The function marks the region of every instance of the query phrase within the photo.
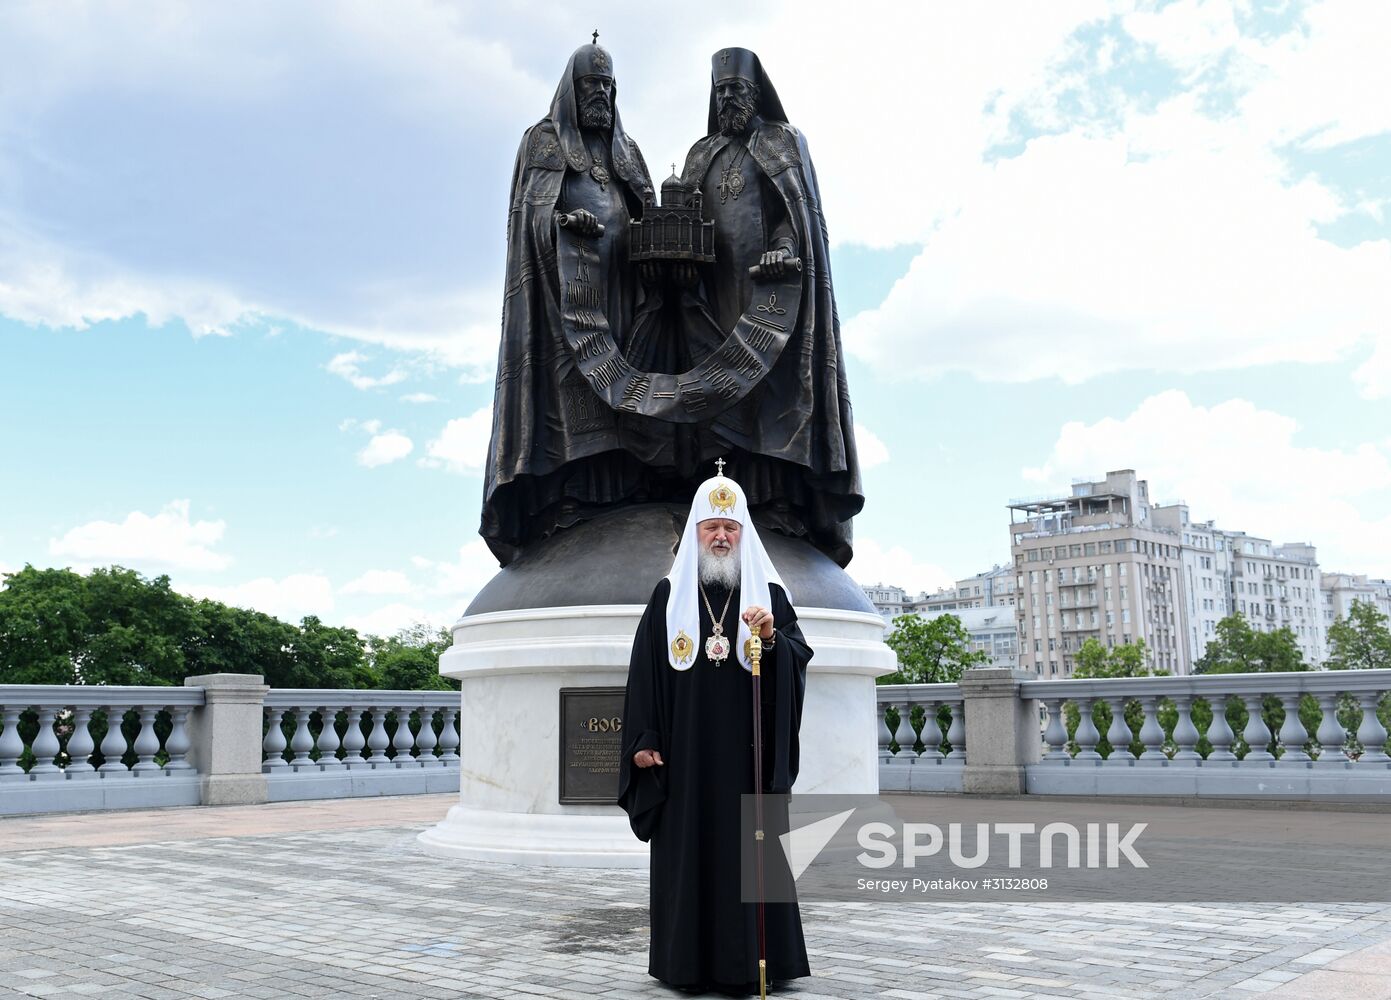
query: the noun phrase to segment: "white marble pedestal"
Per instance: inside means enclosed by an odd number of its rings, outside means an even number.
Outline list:
[[[433,855],[522,864],[591,867],[641,867],[647,864],[647,846],[632,835],[626,815],[615,805],[560,805],[558,707],[561,687],[624,686],[633,635],[643,609],[636,605],[525,609],[464,616],[453,627],[453,645],[441,658],[441,673],[462,682],[460,800],[440,823],[418,836],[423,849]],[[892,651],[883,643],[883,621],[873,613],[799,607],[800,625],[816,653],[810,666],[801,732],[801,770],[794,793],[875,793],[879,789],[874,679],[896,668]]]

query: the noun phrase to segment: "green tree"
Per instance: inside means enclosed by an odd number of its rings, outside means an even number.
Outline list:
[[[1087,638],[1077,652],[1072,677],[1078,679],[1141,677],[1154,675],[1156,671],[1149,665],[1149,651],[1143,638],[1137,641],[1108,648],[1095,638]],[[1104,756],[1109,756],[1112,750],[1107,734],[1112,720],[1112,713],[1109,703],[1099,699],[1092,705],[1092,720],[1102,738],[1097,749]],[[1132,732],[1137,734],[1143,723],[1143,707],[1137,699],[1125,701],[1124,716]],[[1065,722],[1070,740],[1080,720],[1079,709],[1070,701],[1065,708]],[[1137,755],[1144,750],[1136,735],[1130,743],[1130,749]]]
[[[6,588],[0,592],[0,681],[11,683],[144,685],[179,685],[186,671],[182,639],[193,625],[189,598],[172,590],[167,575],[147,580],[137,572],[119,567],[97,569],[85,577],[66,569],[38,569],[30,566],[6,576]]]
[[[1149,666],[1149,652],[1143,637],[1135,642],[1107,648],[1096,638],[1088,638],[1083,643],[1075,657],[1075,665],[1072,676],[1079,679],[1134,677],[1151,676],[1156,672]]]
[[[460,681],[440,676],[438,671],[440,655],[451,645],[452,637],[447,629],[433,630],[422,624],[417,624],[389,638],[372,641],[370,653],[373,671],[379,685],[384,689],[405,690],[459,690]]]
[[[363,640],[353,628],[326,626],[316,615],[303,618],[289,651],[289,662],[285,677],[279,678],[265,677],[270,686],[348,689],[374,687],[376,681],[367,659]]]
[[[970,647],[970,634],[957,616],[946,613],[930,620],[914,613],[896,617],[892,623],[894,629],[884,641],[895,652],[899,666],[898,672],[879,679],[879,683],[937,683],[958,681],[966,669],[987,662],[990,656],[983,651],[973,651]]]
[[[1346,618],[1340,617],[1328,628],[1329,656],[1325,665],[1331,669],[1370,669],[1391,667],[1391,630],[1388,626],[1388,617],[1369,602],[1359,600],[1353,603]]]
[[[257,611],[229,606],[213,600],[194,601],[194,629],[185,636],[184,644],[187,673],[191,675],[214,673],[260,673],[274,687],[292,671],[293,650],[299,630],[293,625]]]
[[[1260,632],[1253,630],[1243,614],[1233,614],[1223,619],[1217,624],[1215,637],[1208,643],[1203,655],[1195,666],[1195,673],[1295,672],[1311,669],[1305,662],[1295,634],[1288,626],[1271,632]]]

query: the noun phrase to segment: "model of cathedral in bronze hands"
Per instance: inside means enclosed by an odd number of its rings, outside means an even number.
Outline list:
[[[503,566],[558,531],[609,510],[641,503],[685,503],[716,456],[728,456],[730,474],[744,486],[753,517],[767,528],[808,541],[844,567],[851,557],[851,520],[864,504],[819,189],[806,140],[788,121],[780,98],[754,52],[725,48],[713,54],[707,135],[692,146],[680,175],[665,182],[659,205],[642,154],[621,124],[614,60],[605,48],[587,43],[571,56],[546,117],[524,133],[514,171],[508,225],[507,271],[492,434],[486,471],[481,533]]]

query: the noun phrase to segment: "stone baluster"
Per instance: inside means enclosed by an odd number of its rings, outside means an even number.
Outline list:
[[[1125,699],[1123,698],[1107,699],[1107,703],[1111,710],[1111,722],[1106,735],[1113,750],[1107,760],[1108,764],[1118,764],[1127,765],[1137,759],[1129,747],[1134,735],[1125,717]]]
[[[60,750],[60,744],[54,728],[56,710],[52,707],[38,706],[37,711],[39,728],[31,747],[35,760],[29,772],[33,780],[62,780],[62,769],[54,762]]]
[[[434,751],[437,741],[433,726],[434,709],[423,705],[419,710],[421,725],[416,738],[416,743],[418,750],[418,761],[422,767],[435,767],[442,766],[442,762],[435,756]]]
[[[66,772],[69,780],[80,780],[94,777],[96,772],[90,760],[95,744],[89,728],[93,712],[91,708],[79,708],[74,711],[73,730],[67,745],[68,761]]]
[[[126,751],[127,743],[122,728],[126,706],[110,705],[106,707],[107,717],[107,729],[100,747],[104,760],[98,772],[106,777],[117,777],[129,775],[129,771],[122,759]]]
[[[1096,747],[1101,738],[1092,717],[1092,698],[1079,698],[1074,701],[1079,713],[1079,722],[1073,738],[1080,748],[1075,760],[1100,761],[1101,757]]]
[[[1299,693],[1278,695],[1285,712],[1285,718],[1279,732],[1279,739],[1284,751],[1280,759],[1281,763],[1301,765],[1310,761],[1312,757],[1304,750],[1304,745],[1308,738],[1308,733],[1299,717],[1299,708],[1301,697]]]
[[[456,720],[459,713],[458,709],[451,707],[443,710],[442,714],[443,722],[439,743],[442,752],[440,758],[441,762],[448,766],[456,766],[461,762],[457,751],[460,741],[460,736],[456,726]]]
[[[397,768],[411,768],[421,766],[419,761],[411,755],[411,749],[414,744],[414,738],[410,728],[410,709],[405,707],[399,707],[395,709],[397,720],[397,727],[392,739],[392,745],[395,749],[394,763]]]
[[[1337,718],[1338,695],[1335,693],[1316,696],[1323,716],[1315,734],[1321,748],[1318,759],[1319,763],[1325,765],[1349,763],[1349,758],[1344,748],[1347,733]]]
[[[1263,696],[1255,695],[1242,697],[1248,713],[1248,720],[1242,735],[1248,747],[1248,751],[1242,762],[1267,762],[1275,759],[1268,747],[1272,739],[1272,735],[1263,718]]]
[[[1158,705],[1160,699],[1156,696],[1145,696],[1140,699],[1144,718],[1139,738],[1144,747],[1139,759],[1151,764],[1167,763],[1168,757],[1164,750],[1165,734],[1158,716]]]
[[[1355,693],[1361,706],[1362,718],[1357,733],[1357,737],[1363,748],[1358,760],[1359,764],[1386,763],[1391,760],[1384,748],[1387,741],[1387,731],[1377,716],[1377,709],[1383,694],[1380,689],[1363,689]],[[3,763],[3,755],[0,755],[0,763]],[[0,773],[5,769],[0,765]]]
[[[349,769],[370,767],[362,754],[366,745],[366,739],[362,729],[362,721],[363,709],[359,706],[348,706],[345,710],[347,727],[341,744],[345,754],[343,764]]]
[[[153,760],[160,750],[160,742],[155,730],[155,722],[160,710],[158,706],[145,706],[138,707],[141,727],[134,742],[134,750],[137,756],[137,761],[131,770],[137,775],[146,775],[152,773],[160,773],[163,769]]]
[[[24,752],[24,744],[19,733],[20,708],[7,705],[0,712],[0,721],[3,725],[3,729],[0,733],[0,780],[26,780],[27,776],[18,763]]]
[[[879,719],[879,752],[881,759],[890,759],[894,756],[891,747],[895,740],[897,727],[902,724],[901,712],[898,716],[898,722],[891,728],[888,721],[889,717],[889,709],[898,707],[890,702],[882,702],[878,702]]]
[[[310,729],[310,721],[314,709],[297,706],[293,710],[295,717],[295,729],[289,744],[293,755],[289,765],[296,773],[316,769],[316,765],[310,756],[315,744]]]
[[[964,718],[964,702],[959,700],[947,702],[952,716],[946,738],[950,750],[946,759],[964,763],[967,755],[966,744],[967,737]]]
[[[941,702],[933,701],[923,703],[924,713],[924,722],[920,737],[920,741],[924,744],[922,758],[932,761],[939,761],[945,759],[940,749],[943,736],[938,720],[938,713]]]
[[[320,754],[318,763],[324,770],[335,770],[345,767],[344,762],[338,759],[337,754],[340,744],[335,725],[337,710],[334,706],[326,705],[319,708],[321,719],[321,731],[316,744]]]
[[[1045,703],[1048,719],[1043,738],[1048,750],[1043,756],[1044,760],[1066,761],[1071,759],[1066,747],[1067,737],[1065,722],[1063,716],[1063,699],[1047,699]]]
[[[264,761],[262,767],[263,772],[272,773],[287,770],[289,766],[283,755],[287,745],[282,726],[285,712],[284,708],[268,708],[268,726],[263,742]]]
[[[385,719],[389,709],[374,706],[369,709],[372,721],[372,727],[367,739],[367,745],[371,752],[367,759],[375,767],[381,767],[391,764],[385,753],[385,749],[390,745],[385,726]]]
[[[173,706],[168,709],[171,723],[171,732],[165,743],[165,749],[168,759],[164,769],[171,773],[194,769],[187,759],[191,744],[187,728],[187,719],[192,710],[191,706]]]
[[[1236,760],[1236,754],[1230,749],[1235,737],[1226,717],[1227,701],[1226,695],[1217,695],[1208,699],[1212,712],[1212,721],[1207,732],[1207,738],[1212,747],[1207,758],[1208,762]]]
[[[900,708],[900,724],[896,734],[900,749],[899,756],[911,760],[917,757],[915,748],[917,740],[912,724],[912,713],[915,703],[906,698]]]
[[[1195,748],[1201,736],[1191,718],[1192,697],[1188,695],[1175,695],[1174,700],[1178,714],[1173,736],[1177,749],[1172,760],[1177,763],[1190,765],[1202,760],[1202,756]]]

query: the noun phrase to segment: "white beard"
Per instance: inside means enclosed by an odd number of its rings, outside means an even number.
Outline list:
[[[739,586],[741,566],[738,547],[734,547],[725,556],[718,555],[706,548],[702,548],[699,553],[699,578],[701,583],[711,585],[717,584],[732,592]]]

